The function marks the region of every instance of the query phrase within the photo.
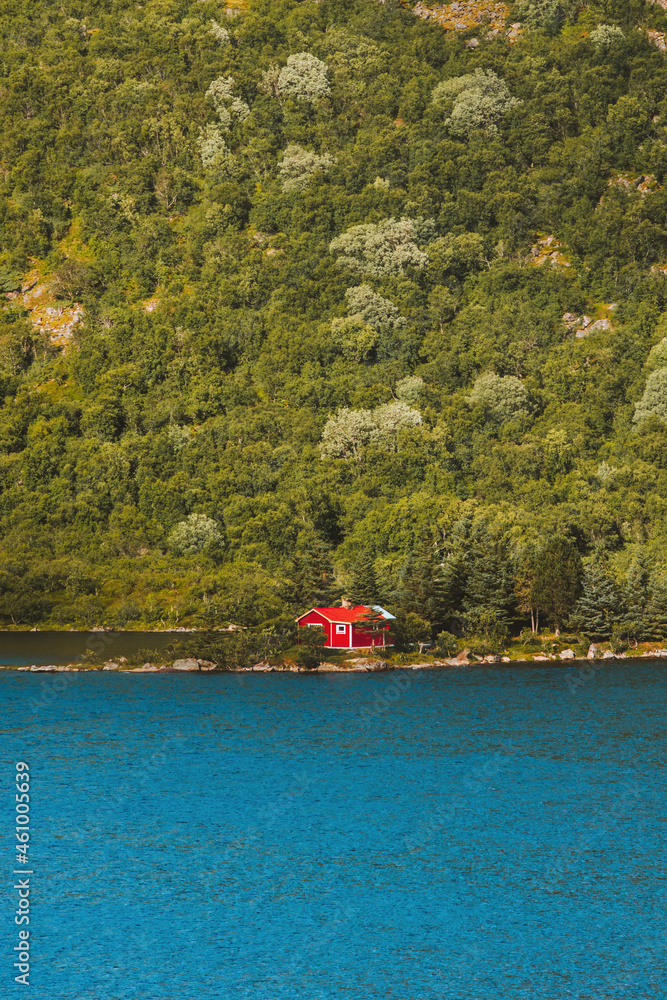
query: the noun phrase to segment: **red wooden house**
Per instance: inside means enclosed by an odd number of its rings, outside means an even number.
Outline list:
[[[315,608],[295,619],[300,627],[319,625],[323,627],[326,637],[325,648],[357,648],[390,645],[388,634],[384,636],[377,634],[373,635],[363,630],[363,618],[371,608],[361,605],[360,606],[320,607]],[[394,616],[376,604],[373,609],[378,612],[387,620],[393,620]],[[385,633],[389,631],[389,623],[382,629]]]

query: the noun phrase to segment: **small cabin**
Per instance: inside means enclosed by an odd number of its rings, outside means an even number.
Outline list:
[[[345,648],[346,649],[379,647],[391,645],[388,635],[372,634],[363,630],[363,618],[371,610],[370,606],[359,605],[359,606],[344,605],[339,607],[316,607],[296,619],[299,628],[317,625],[323,626],[326,635],[325,648]],[[378,605],[372,605],[373,609],[389,622],[395,617]],[[388,633],[390,627],[388,623],[381,631]]]

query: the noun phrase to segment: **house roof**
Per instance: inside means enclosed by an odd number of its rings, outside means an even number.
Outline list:
[[[358,623],[371,608],[368,606],[361,605],[350,608],[339,607],[314,607],[304,614],[298,617],[295,621],[299,621],[310,613],[315,612],[319,614],[331,623],[339,624],[346,623]],[[374,605],[373,609],[379,612],[386,620],[393,620],[394,616],[378,605]]]

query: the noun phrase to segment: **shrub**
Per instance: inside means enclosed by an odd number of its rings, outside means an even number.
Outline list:
[[[437,635],[435,646],[435,652],[440,655],[448,657],[453,656],[457,651],[460,644],[458,638],[451,633],[444,631]]]

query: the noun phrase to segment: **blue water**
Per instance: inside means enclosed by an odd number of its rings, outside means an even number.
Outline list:
[[[376,675],[58,675],[0,674],[3,767],[4,891],[1,996],[53,1000],[320,1000],[466,1000],[660,997],[666,994],[667,912],[665,886],[665,665],[628,662],[581,674],[564,667],[486,668]],[[11,950],[15,942],[12,838],[14,759],[28,760],[32,773],[33,955],[30,993],[13,982]]]

